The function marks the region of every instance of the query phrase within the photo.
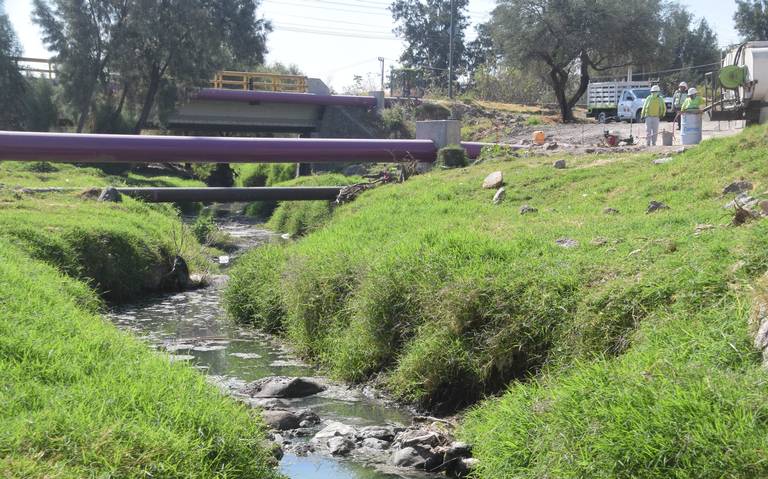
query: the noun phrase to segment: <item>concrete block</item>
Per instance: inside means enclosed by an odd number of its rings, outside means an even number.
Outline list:
[[[383,91],[371,91],[368,95],[375,97],[377,102],[377,110],[378,112],[382,112],[385,108],[385,92]]]
[[[449,145],[456,145],[460,143],[461,139],[461,122],[457,120],[433,120],[429,121],[416,121],[416,139],[428,139],[433,141],[438,149],[443,148]]]

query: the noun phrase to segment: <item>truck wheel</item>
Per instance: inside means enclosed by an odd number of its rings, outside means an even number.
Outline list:
[[[599,124],[605,124],[607,121],[607,116],[605,112],[601,112],[597,117],[597,120]]]

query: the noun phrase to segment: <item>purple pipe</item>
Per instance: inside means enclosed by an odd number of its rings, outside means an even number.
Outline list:
[[[431,140],[328,139],[250,138],[109,135],[12,132],[0,131],[0,160],[69,162],[78,163],[100,162],[127,163],[137,162],[210,163],[288,163],[301,162],[310,163],[333,162],[391,162],[415,160],[432,163],[436,157],[436,148]]]
[[[205,88],[197,92],[193,98],[200,100],[240,102],[260,102],[273,103],[330,106],[352,106],[374,108],[377,104],[376,98],[371,96],[327,95],[320,95],[308,93],[273,92]]]

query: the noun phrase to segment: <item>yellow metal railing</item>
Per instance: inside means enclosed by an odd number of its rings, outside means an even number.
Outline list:
[[[222,71],[217,73],[211,82],[212,88],[223,89],[286,92],[298,92],[303,93],[307,91],[307,78],[303,76],[265,73]]]

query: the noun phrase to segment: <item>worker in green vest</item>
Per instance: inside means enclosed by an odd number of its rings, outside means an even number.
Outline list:
[[[666,106],[664,98],[660,94],[660,86],[654,85],[651,89],[650,95],[645,99],[641,115],[645,118],[646,130],[646,142],[647,146],[656,145],[660,122],[662,118],[666,115]]]
[[[681,113],[682,105],[688,96],[688,86],[686,82],[681,82],[679,85],[678,90],[674,93],[672,102],[672,106],[675,114],[674,122],[678,124],[678,129],[680,129]]]
[[[696,88],[690,88],[688,91],[688,98],[684,102],[681,109],[682,113],[691,112],[696,112],[701,110],[702,99],[699,95],[698,97]]]

